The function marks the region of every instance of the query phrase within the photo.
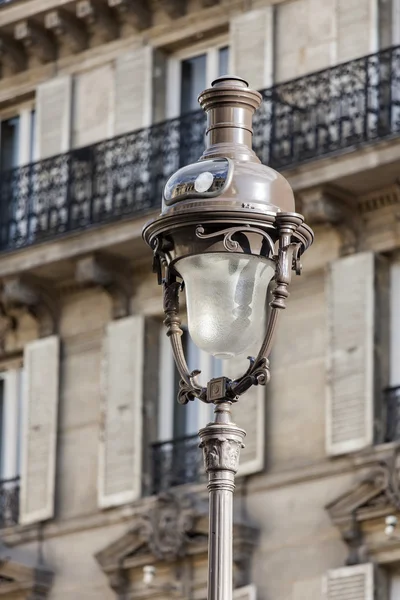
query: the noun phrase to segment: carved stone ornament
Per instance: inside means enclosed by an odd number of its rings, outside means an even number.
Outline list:
[[[146,498],[142,500],[142,508],[134,517],[129,530],[98,553],[95,558],[108,579],[110,586],[119,597],[140,600],[154,598],[182,598],[206,597],[206,586],[203,570],[208,551],[208,525],[209,521],[207,496],[202,494],[194,496],[170,492],[155,499]],[[233,551],[233,575],[235,586],[242,586],[248,583],[250,576],[251,559],[258,540],[258,530],[248,522],[242,513],[235,513],[234,522]],[[143,565],[156,565],[160,562],[164,563],[163,573],[157,573],[151,586],[146,587],[143,582]]]
[[[190,496],[180,496],[170,493],[159,495],[156,505],[145,515],[143,515],[140,527],[140,536],[148,545],[151,551],[158,560],[173,561],[185,555],[188,538],[188,532],[192,530],[196,513],[193,500]]]
[[[400,509],[400,445],[389,451],[387,455],[373,463],[369,473],[346,492],[328,504],[326,508],[333,522],[338,528],[349,549],[349,553],[346,564],[359,564],[367,561],[369,556],[377,552],[376,546],[383,548],[389,543],[393,544],[393,540],[389,540],[385,537],[384,528],[384,516],[397,513]],[[382,524],[378,534],[368,538],[369,522],[373,526],[377,519]]]
[[[3,281],[2,288],[0,295],[0,300],[2,308],[0,315],[4,323],[1,334],[4,341],[4,335],[11,329],[15,329],[17,325],[14,310],[27,311],[37,322],[40,337],[44,337],[56,333],[58,324],[58,304],[57,299],[53,292],[38,278],[25,275],[16,277],[8,278]]]
[[[204,461],[206,472],[218,470],[228,470],[236,473],[238,469],[239,463],[240,449],[244,447],[241,441],[222,436],[215,439],[210,440],[207,442],[202,442]]]
[[[300,198],[302,206],[302,212],[306,220],[312,224],[329,224],[336,228],[341,238],[341,255],[346,255],[356,252],[359,246],[360,236],[360,220],[359,209],[356,198],[334,186],[323,186],[309,189],[300,194]]]
[[[42,564],[38,564],[36,553],[33,554],[29,551],[9,547],[0,542],[0,597],[9,598],[13,597],[24,598],[27,600],[44,600],[48,597],[53,581],[53,573],[46,567]]]
[[[128,266],[120,261],[118,265],[102,256],[89,255],[77,261],[75,271],[75,278],[78,284],[84,286],[101,286],[109,296],[112,302],[112,311],[114,319],[121,318],[128,316],[130,312],[130,302],[132,295],[132,289],[131,274]]]

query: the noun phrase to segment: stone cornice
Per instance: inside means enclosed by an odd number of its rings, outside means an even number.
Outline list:
[[[173,30],[176,39],[214,30],[220,24],[220,19],[228,26],[230,14],[241,5],[240,0],[234,0],[228,10],[218,2],[202,1],[200,10],[193,12],[187,12],[188,0],[158,0],[150,4],[145,0],[33,0],[24,3],[23,8],[17,4],[0,7],[1,14],[0,37],[4,34],[4,41],[2,51],[5,61],[13,67],[2,74],[8,77],[24,68],[31,68],[30,57],[37,57],[41,63],[52,62],[62,56],[61,63],[66,55],[84,51],[86,47],[92,47],[95,53],[99,51],[99,42],[106,44],[114,40],[122,41],[130,33],[142,39],[141,32],[145,32],[146,40],[159,40],[161,45],[165,44],[162,39],[164,34],[170,35]],[[153,26],[153,15],[156,10],[160,10],[169,16],[170,22],[161,25]],[[12,29],[19,44],[15,46],[14,41],[9,33]],[[196,27],[192,35],[191,31],[195,17]]]

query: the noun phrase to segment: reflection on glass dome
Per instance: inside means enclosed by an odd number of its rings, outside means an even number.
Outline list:
[[[229,163],[228,159],[223,158],[221,159],[209,160],[201,161],[183,168],[170,177],[165,186],[164,191],[164,199],[166,204],[170,205],[175,203],[181,199],[189,197],[201,197],[216,196],[221,192],[225,185],[228,177],[229,169]]]

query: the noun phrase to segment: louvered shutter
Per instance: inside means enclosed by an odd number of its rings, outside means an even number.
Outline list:
[[[271,86],[273,82],[273,7],[269,6],[262,9],[249,11],[234,17],[230,24],[230,36],[231,72],[246,79],[252,88],[261,89]]]
[[[233,600],[256,600],[257,597],[256,592],[256,588],[254,584],[251,584],[246,586],[238,588],[233,591]]]
[[[378,34],[379,30],[378,19],[378,4],[379,0],[337,0],[337,62],[342,62],[363,56],[378,50]]]
[[[246,431],[246,436],[244,441],[245,447],[241,450],[238,474],[240,476],[252,474],[262,471],[264,467],[265,441],[265,416],[266,386],[257,385],[252,387],[240,397],[238,402],[233,404],[232,409],[233,420],[238,426]],[[247,356],[252,353],[254,356],[260,347],[249,352],[224,362],[224,374],[231,378],[236,378],[244,373],[248,367],[249,363]],[[265,317],[260,322],[260,329],[265,330]]]
[[[37,91],[36,103],[37,143],[37,155],[38,159],[43,159],[69,151],[70,142],[71,124],[71,103],[72,81],[70,76],[64,76],[55,78],[38,86]]]
[[[56,460],[57,421],[59,389],[59,336],[51,336],[28,343],[24,348],[23,409],[22,471],[21,477],[20,512],[20,523],[28,524],[52,518],[54,513],[55,470]]]
[[[115,133],[116,135],[128,132],[151,125],[152,97],[152,48],[149,46],[143,46],[121,56],[117,58],[115,66],[115,96],[116,100],[115,115]]]
[[[323,583],[323,600],[374,600],[374,565],[370,563],[330,570],[325,577]]]
[[[378,257],[374,257],[373,253],[366,252],[339,259],[329,266],[327,277],[328,324],[327,398],[326,409],[326,445],[328,454],[336,455],[359,450],[372,444],[374,440],[374,398],[382,388],[382,377],[386,367],[385,355],[387,351],[388,340],[384,330],[383,319],[388,313],[388,302],[387,285],[380,276],[380,271],[386,270],[386,262]]]
[[[99,505],[103,508],[120,505],[137,499],[141,494],[142,438],[142,394],[144,335],[144,320],[142,316],[132,316],[109,323],[105,335],[104,349],[101,420],[99,470]]]
[[[104,140],[110,137],[114,134],[113,120],[114,108],[114,99],[113,86],[114,72],[112,64],[107,64],[95,69],[81,73],[76,75],[74,83],[73,116],[73,145],[75,148],[90,145]]]

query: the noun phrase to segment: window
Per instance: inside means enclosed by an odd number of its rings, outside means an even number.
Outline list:
[[[173,118],[191,111],[199,109],[197,98],[200,92],[204,90],[216,77],[229,73],[229,48],[225,39],[211,46],[203,44],[172,56],[169,62],[168,69],[167,92],[167,118]]]
[[[34,187],[31,181],[32,174],[30,170],[17,171],[13,170],[23,165],[27,165],[35,159],[35,111],[30,105],[12,113],[0,115],[0,162],[1,186],[0,190],[1,198],[0,208],[1,210],[0,219],[6,223],[1,232],[1,245],[6,247],[10,239],[18,243],[20,238],[24,240],[28,229],[29,216],[32,211],[31,189]]]
[[[31,106],[19,109],[9,116],[0,117],[0,171],[3,173],[9,170],[32,161],[35,157],[35,112]]]
[[[14,369],[0,374],[0,528],[9,526],[18,523],[19,503],[20,450],[21,438],[21,406],[22,370]]]
[[[21,439],[20,432],[21,410],[21,384],[22,374],[21,370],[11,370],[0,374],[0,480],[11,479],[19,476],[20,472],[20,445]]]
[[[400,315],[398,309],[400,302],[400,261],[396,261],[391,264],[390,279],[390,335],[389,358],[389,386],[384,392],[384,397],[386,413],[386,424],[385,441],[390,442],[400,439]]]
[[[180,405],[177,401],[180,377],[175,365],[169,339],[165,334],[164,326],[160,332],[160,378],[158,412],[158,441],[152,445],[152,493],[158,493],[173,486],[196,482],[204,475],[202,456],[198,449],[199,443],[198,430],[213,419],[213,406],[199,401],[191,402],[187,406]],[[210,378],[222,376],[222,362],[201,351],[194,345],[185,329],[182,338],[189,369],[201,369],[200,383],[205,386]]]
[[[20,117],[17,116],[1,122],[0,137],[0,160],[1,172],[3,172],[18,166],[19,162],[20,125]]]
[[[394,262],[391,267],[390,296],[390,311],[391,315],[390,338],[390,387],[400,386],[400,314],[398,308],[400,305],[400,261],[398,262]]]

